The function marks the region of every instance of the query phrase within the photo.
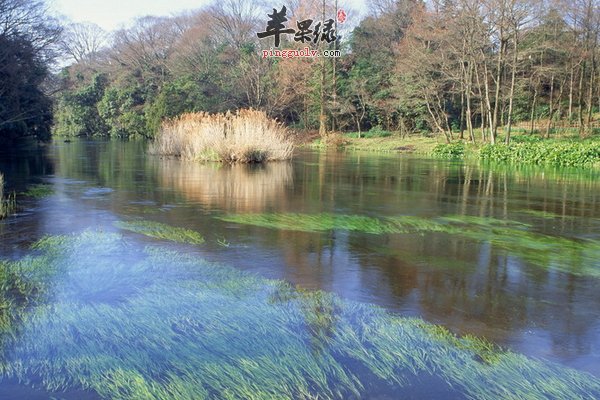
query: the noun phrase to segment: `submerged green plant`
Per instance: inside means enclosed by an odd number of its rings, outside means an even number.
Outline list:
[[[271,228],[310,232],[328,231],[334,229],[356,231],[373,234],[396,233],[406,233],[424,231],[436,231],[445,229],[439,223],[422,218],[410,216],[390,217],[379,218],[363,216],[324,213],[316,214],[302,214],[290,213],[288,214],[237,214],[224,216],[218,218],[224,221]]]
[[[105,399],[340,399],[379,395],[401,397],[420,385],[422,377],[436,376],[449,395],[481,399],[520,398],[584,399],[600,397],[600,381],[588,374],[502,350],[482,339],[456,336],[443,328],[415,318],[402,318],[375,306],[347,301],[327,292],[299,290],[281,281],[262,279],[227,266],[211,263],[154,246],[139,250],[118,234],[86,232],[75,236],[46,237],[34,246],[35,255],[3,263],[3,270],[34,283],[40,293],[48,293],[26,309],[10,306],[18,317],[18,335],[4,335],[3,348],[7,350],[0,359],[0,376],[24,382],[36,382],[50,392],[69,390],[88,390]]]
[[[175,227],[165,224],[153,221],[137,220],[135,221],[120,221],[116,223],[119,228],[159,239],[164,239],[180,243],[195,244],[202,244],[205,240],[200,233],[185,228]]]
[[[573,216],[554,213],[553,212],[537,210],[529,209],[522,209],[524,210],[519,210],[519,213],[527,214],[538,218],[546,219],[550,220],[555,219],[563,219],[567,218],[568,219],[573,218]]]
[[[365,396],[367,382],[379,381],[397,397],[419,383],[421,376],[437,375],[449,392],[479,399],[514,398],[547,398],[560,399],[593,398],[600,395],[600,382],[590,375],[502,350],[481,339],[455,336],[447,330],[419,319],[394,316],[378,307],[343,300],[328,292],[298,290],[283,282],[258,278],[223,265],[213,264],[156,247],[137,250],[119,235],[86,232],[75,236],[46,237],[34,246],[37,254],[18,261],[3,262],[1,270],[36,283],[39,293],[53,293],[24,310],[11,306],[20,316],[18,334],[4,336],[4,348],[10,349],[0,361],[0,373],[5,377],[41,383],[49,392],[82,389],[95,392],[102,398],[137,399],[340,399]]]
[[[220,246],[225,247],[230,247],[231,245],[231,243],[227,240],[224,238],[217,238],[217,242]]]
[[[452,223],[460,235],[476,241],[488,242],[501,249],[506,250],[509,255],[513,255],[534,265],[553,269],[577,275],[600,277],[600,266],[597,262],[600,258],[600,242],[587,239],[572,239],[564,237],[546,235],[529,231],[530,226],[516,221],[504,220],[466,216],[448,216],[440,219]]]
[[[28,187],[27,191],[23,192],[23,195],[30,197],[37,198],[43,198],[54,194],[54,190],[52,186],[47,184],[36,184]]]
[[[600,277],[600,266],[597,261],[600,257],[600,242],[587,239],[575,239],[539,234],[531,231],[531,225],[517,221],[465,215],[455,215],[433,218],[427,218],[415,216],[402,216],[378,218],[352,215],[341,215],[325,213],[317,214],[237,214],[218,217],[224,221],[270,228],[310,232],[326,231],[335,229],[353,231],[371,234],[422,234],[428,232],[437,232],[470,239],[479,242],[488,242],[512,255],[539,267],[550,268],[577,275]]]

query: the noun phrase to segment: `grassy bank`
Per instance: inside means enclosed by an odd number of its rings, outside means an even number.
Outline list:
[[[583,167],[587,168],[600,166],[600,137],[581,139],[575,135],[565,135],[546,140],[540,136],[521,133],[513,135],[510,145],[504,144],[504,138],[500,136],[495,145],[478,143],[472,144],[465,141],[455,141],[449,144],[441,137],[430,137],[419,135],[401,136],[392,132],[376,130],[363,133],[360,138],[356,132],[340,134],[331,134],[324,138],[316,138],[305,146],[313,148],[338,148],[363,151],[416,153],[443,159],[462,159],[469,158],[477,160],[521,164],[557,166],[562,167]]]
[[[178,157],[189,160],[229,162],[241,162],[246,163],[288,159],[292,156],[294,145],[285,127],[266,116],[264,112],[252,110],[241,110],[235,113],[218,114],[196,113],[185,113],[178,117],[164,122],[157,137],[150,147],[150,152],[154,154]]]
[[[515,136],[509,145],[502,143],[494,144],[476,145],[460,142],[448,144],[440,144],[434,147],[431,153],[434,157],[460,159],[471,157],[484,161],[489,161],[506,163],[543,165],[563,167],[600,167],[600,138],[591,138],[582,140],[568,137],[552,139],[542,139],[537,136],[522,135]]]
[[[430,154],[437,145],[443,143],[443,139],[441,138],[419,135],[401,136],[397,133],[383,130],[372,130],[359,134],[355,132],[331,134],[324,138],[319,137],[305,144],[306,147],[321,149],[324,148],[340,148],[348,150],[357,151],[388,152],[397,152],[423,154]]]

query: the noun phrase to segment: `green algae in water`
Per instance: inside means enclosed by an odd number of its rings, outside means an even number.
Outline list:
[[[223,221],[271,228],[310,232],[326,231],[335,229],[362,232],[372,234],[399,233],[406,233],[424,231],[436,231],[444,229],[439,223],[422,218],[409,216],[376,218],[365,216],[324,213],[316,214],[304,214],[290,213],[288,214],[237,214],[220,217]]]
[[[566,215],[554,213],[553,212],[537,210],[529,209],[518,210],[519,213],[531,215],[531,216],[539,218],[548,220],[563,219],[572,219],[575,217],[571,215]]]
[[[281,281],[262,279],[227,266],[214,264],[155,246],[139,249],[117,234],[86,232],[75,236],[46,237],[35,246],[34,254],[17,261],[3,261],[3,268],[37,289],[30,293],[38,299],[26,308],[16,308],[18,329],[0,326],[5,352],[0,360],[0,372],[3,377],[42,384],[49,391],[80,389],[96,392],[101,398],[138,399],[332,399],[359,398],[374,392],[366,384],[378,380],[401,398],[420,377],[434,375],[447,385],[449,391],[459,392],[470,398],[545,398],[562,399],[597,398],[600,394],[600,381],[588,374],[502,350],[480,339],[454,336],[444,328],[413,318],[401,318],[375,306],[347,301],[327,292],[299,290]],[[94,296],[87,294],[94,286]]]
[[[452,215],[435,218],[427,218],[415,216],[402,216],[377,218],[364,216],[322,213],[318,214],[291,214],[237,214],[220,217],[224,221],[270,228],[310,232],[318,232],[336,229],[360,232],[370,234],[423,234],[429,232],[437,232],[466,238],[479,242],[488,242],[512,255],[539,267],[547,268],[582,276],[600,277],[600,242],[587,239],[575,239],[547,235],[531,232],[532,226],[518,221],[463,215]]]
[[[120,221],[116,223],[117,227],[147,236],[155,238],[168,240],[180,243],[195,244],[201,244],[205,241],[201,234],[195,231],[184,228],[176,227],[154,221],[140,220],[134,221]]]
[[[524,223],[517,221],[505,219],[498,219],[490,217],[484,217],[468,215],[449,215],[438,218],[438,220],[456,225],[463,226],[486,228],[493,228],[502,227],[518,229],[524,229],[531,228],[531,224]]]
[[[586,239],[573,239],[536,233],[529,230],[531,226],[517,221],[467,216],[447,216],[440,219],[450,223],[457,229],[453,233],[477,241],[488,242],[498,248],[505,250],[510,255],[515,256],[534,265],[577,275],[600,278],[600,242]]]
[[[51,185],[45,184],[35,184],[27,188],[27,191],[23,192],[23,195],[34,198],[38,199],[46,197],[54,194],[54,189]]]

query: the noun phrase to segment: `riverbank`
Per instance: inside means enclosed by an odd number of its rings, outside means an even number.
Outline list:
[[[444,143],[443,138],[431,137],[419,135],[414,135],[401,137],[397,135],[381,136],[368,136],[368,133],[358,139],[356,132],[331,135],[324,140],[317,136],[311,136],[302,142],[302,146],[315,149],[334,148],[356,151],[415,153],[415,154],[430,155],[436,146]]]
[[[568,137],[549,139],[543,139],[537,136],[522,135],[514,137],[511,143],[507,145],[501,142],[493,145],[489,144],[482,145],[459,142],[448,144],[439,144],[431,151],[431,156],[438,158],[460,159],[471,158],[481,161],[523,165],[542,165],[558,167],[572,167],[595,168],[600,166],[600,138],[595,137],[583,139]]]
[[[318,137],[313,137],[305,141],[304,146],[311,148],[324,148],[333,147],[350,150],[385,152],[414,153],[444,159],[471,159],[494,162],[565,167],[575,167],[594,168],[600,166],[600,137],[581,139],[574,135],[566,135],[549,139],[545,139],[537,135],[521,134],[514,135],[509,145],[504,144],[502,136],[498,138],[498,143],[494,145],[478,143],[472,144],[468,142],[458,140],[448,144],[443,137],[431,137],[420,135],[406,136],[402,137],[395,135],[357,137],[356,133],[349,133],[329,136],[324,140]]]

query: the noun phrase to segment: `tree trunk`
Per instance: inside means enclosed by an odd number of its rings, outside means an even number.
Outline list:
[[[582,96],[583,88],[583,79],[585,72],[586,67],[585,62],[582,62],[580,73],[578,89],[579,89],[578,98],[578,109],[579,131],[579,135],[582,139],[585,135],[585,131],[583,113],[583,94]]]
[[[568,118],[570,120],[572,120],[573,100],[573,88],[574,82],[575,68],[572,64],[570,72],[569,94]]]
[[[537,86],[536,84],[534,91],[534,94],[532,102],[530,118],[531,127],[530,130],[530,134],[533,134],[535,129],[535,111],[537,104],[537,97],[538,93]]]
[[[325,104],[325,92],[324,88],[325,84],[325,76],[326,72],[325,67],[325,58],[321,56],[321,76],[320,99],[320,104],[319,127],[319,133],[320,137],[324,137],[326,134],[326,127]],[[322,21],[325,21],[325,0],[323,0],[322,9]],[[322,45],[318,46],[322,48]]]
[[[473,129],[472,117],[471,102],[471,91],[472,77],[473,67],[469,62],[469,71],[467,79],[466,91],[465,95],[466,99],[466,121],[469,137],[472,143],[475,143],[475,139]]]
[[[460,111],[460,128],[459,126],[460,132],[459,137],[462,141],[464,138],[465,118],[465,101],[464,88],[461,88],[461,99],[460,104],[461,102]]]
[[[554,73],[551,77],[550,90],[549,111],[548,120],[546,128],[546,133],[545,135],[547,139],[549,138],[551,125],[554,111],[553,109],[554,101]]]
[[[509,97],[509,101],[508,118],[506,138],[505,142],[507,145],[510,143],[510,139],[512,122],[513,102],[514,96],[515,82],[517,65],[518,43],[518,32],[515,26],[515,36],[514,40],[513,57],[513,62],[511,74],[511,84]]]
[[[479,71],[477,67],[477,64],[475,64],[475,74],[480,101],[481,124],[481,131],[482,141],[484,144],[486,140],[485,129],[485,123],[486,115],[484,101],[484,97],[480,80],[479,75]]]
[[[488,124],[490,128],[490,143],[495,145],[495,135],[493,130],[494,128],[494,120],[492,115],[492,111],[490,99],[490,90],[488,80],[488,75],[487,64],[484,60],[483,66],[484,65],[484,77],[485,96],[487,112]]]
[[[495,86],[494,105],[492,119],[492,124],[490,137],[492,144],[494,143],[497,135],[498,119],[498,113],[500,101],[500,91],[502,83],[503,74],[504,66],[504,61],[505,43],[504,34],[502,28],[500,30],[500,47],[498,55],[496,77],[495,81],[496,87]]]
[[[593,104],[593,96],[595,80],[595,55],[593,51],[591,57],[591,58],[588,88],[588,93],[586,123],[586,133],[587,135],[591,134],[592,130],[591,124],[592,120]]]

